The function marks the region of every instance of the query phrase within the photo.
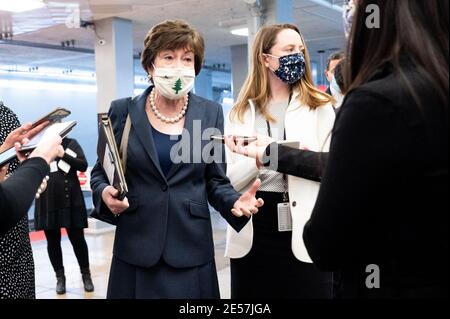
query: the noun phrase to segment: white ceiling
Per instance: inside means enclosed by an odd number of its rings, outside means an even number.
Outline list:
[[[134,28],[134,43],[135,55],[141,50],[143,39],[151,26],[166,19],[184,19],[199,30],[204,35],[207,46],[206,59],[207,64],[220,63],[230,64],[230,45],[246,44],[247,38],[232,35],[228,28],[220,27],[219,22],[226,24],[245,20],[250,14],[244,0],[96,0],[47,0],[47,6],[41,9],[13,15],[0,11],[0,28],[7,29],[12,25],[14,32],[13,40],[60,46],[62,41],[75,40],[75,48],[93,49],[96,39],[95,33],[89,28],[72,29],[66,27],[65,20],[70,13],[69,4],[78,4],[81,11],[81,18],[88,21],[101,19],[115,16],[132,20]],[[295,23],[300,27],[306,38],[309,50],[314,60],[319,62],[318,50],[326,50],[325,57],[333,49],[342,47],[344,40],[341,13],[332,9],[321,6],[310,0],[294,0],[294,13]],[[21,64],[88,69],[94,69],[94,58],[91,53],[71,52],[2,44],[0,42],[0,64]],[[343,0],[327,0],[331,2],[341,4]]]

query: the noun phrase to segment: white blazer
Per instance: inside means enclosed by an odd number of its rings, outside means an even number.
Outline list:
[[[300,148],[306,148],[312,151],[321,152],[329,152],[331,133],[335,119],[335,111],[330,103],[312,110],[307,106],[300,103],[298,99],[299,92],[294,92],[286,113],[285,119],[286,141],[300,141]],[[292,250],[296,258],[303,262],[312,263],[303,241],[303,227],[310,218],[318,194],[320,183],[288,175],[288,188],[293,225],[292,236]],[[246,191],[258,176],[259,171],[254,160],[231,152],[227,148],[227,175],[236,190],[242,192]],[[232,258],[241,258],[250,252],[253,240],[253,226],[251,219],[239,233],[228,225],[225,256]],[[244,116],[244,121],[240,122],[236,117],[231,120],[229,113],[225,120],[225,134],[252,135],[256,133],[255,124],[256,109],[253,102],[249,100],[249,107]]]

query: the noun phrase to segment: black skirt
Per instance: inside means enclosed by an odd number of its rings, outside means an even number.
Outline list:
[[[35,230],[50,230],[62,228],[82,229],[88,227],[87,218],[86,207],[79,207],[65,208],[54,211],[46,211],[39,209],[41,208],[36,207],[35,212]]]
[[[175,268],[160,260],[154,267],[144,268],[129,264],[113,256],[108,286],[107,299],[219,299],[220,297],[215,261],[195,267],[183,268]]]
[[[292,251],[292,232],[278,232],[277,204],[282,202],[282,193],[258,192],[257,197],[263,198],[265,204],[256,215],[252,217],[254,232],[252,250],[242,258],[231,259],[231,298],[264,298],[323,299],[332,299],[332,274],[320,271],[314,264],[301,262],[295,257]]]

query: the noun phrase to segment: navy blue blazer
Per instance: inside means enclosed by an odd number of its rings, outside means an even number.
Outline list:
[[[127,115],[130,114],[132,124],[129,138],[126,168],[126,178],[129,190],[128,198],[131,206],[119,216],[117,226],[113,252],[114,256],[130,264],[143,267],[152,267],[162,258],[171,266],[180,268],[198,266],[214,260],[214,248],[210,215],[208,201],[227,221],[236,231],[240,231],[248,221],[247,217],[236,218],[230,211],[240,196],[233,188],[226,176],[226,167],[224,145],[218,146],[222,151],[222,163],[201,160],[200,163],[174,163],[166,178],[161,170],[152,135],[151,128],[145,109],[146,99],[153,87],[151,86],[134,99],[129,98],[113,101],[109,112],[116,140],[119,146]],[[220,105],[190,93],[184,128],[190,133],[190,157],[201,152],[210,141],[204,135],[200,145],[203,149],[193,149],[194,127],[194,121],[201,121],[201,132],[207,128],[216,128],[223,132],[223,111]],[[109,183],[98,161],[92,172],[91,181],[95,209],[104,213],[111,213],[102,200],[101,193]]]

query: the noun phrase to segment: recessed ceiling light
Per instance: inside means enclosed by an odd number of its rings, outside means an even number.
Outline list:
[[[242,28],[233,29],[230,31],[233,35],[242,36],[248,37],[249,33],[249,31],[247,27],[244,27]]]
[[[34,10],[45,6],[45,3],[41,0],[14,0],[16,1],[8,0],[0,0],[0,11],[7,11],[17,13]]]

